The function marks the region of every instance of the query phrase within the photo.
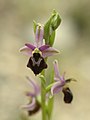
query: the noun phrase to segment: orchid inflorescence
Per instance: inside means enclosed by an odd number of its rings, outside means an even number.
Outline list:
[[[65,71],[62,76],[60,75],[58,66],[58,62],[56,59],[53,63],[54,67],[54,72],[51,72],[51,75],[54,77],[51,77],[51,81],[47,86],[47,81],[45,75],[45,69],[49,68],[48,67],[47,62],[47,58],[56,54],[60,52],[56,49],[52,47],[54,43],[55,38],[55,34],[56,30],[60,24],[61,20],[59,14],[54,10],[50,18],[45,24],[46,25],[42,25],[38,23],[37,24],[34,20],[34,26],[35,42],[34,44],[28,43],[24,44],[26,45],[20,49],[20,53],[21,52],[24,54],[29,56],[29,60],[27,64],[27,67],[31,69],[35,75],[35,76],[38,75],[41,80],[41,87],[33,80],[29,77],[26,77],[30,84],[30,86],[32,85],[34,91],[32,93],[31,91],[27,92],[26,93],[26,97],[27,95],[30,99],[28,104],[21,107],[26,110],[27,110],[29,116],[34,114],[38,112],[41,108],[42,112],[42,120],[46,120],[48,117],[48,120],[52,118],[51,117],[52,112],[54,95],[61,92],[62,91],[64,95],[64,99],[63,97],[64,102],[68,104],[72,102],[73,98],[73,95],[69,87],[68,88],[68,83],[70,83],[72,81],[77,81],[71,78],[69,79],[65,79]],[[47,97],[47,95],[53,96],[51,97]],[[39,97],[40,99],[40,100],[38,99]]]

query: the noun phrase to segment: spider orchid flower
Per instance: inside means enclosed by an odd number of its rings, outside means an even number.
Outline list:
[[[29,59],[29,63],[28,61],[27,67],[29,67],[34,73],[36,75],[40,73],[41,73],[42,70],[47,68],[47,65],[45,61],[45,58],[53,55],[59,52],[59,51],[52,47],[49,46],[51,45],[49,45],[44,44],[43,46],[43,40],[44,32],[44,28],[40,25],[39,24],[36,28],[35,37],[35,43],[34,45],[29,43],[26,43],[25,46],[20,49],[20,53],[21,52],[29,56],[30,57]]]
[[[38,112],[41,107],[40,103],[38,102],[37,97],[39,96],[40,92],[40,88],[38,84],[37,84],[32,80],[28,77],[27,76],[27,80],[28,80],[30,85],[32,85],[34,91],[32,92],[26,92],[26,97],[27,95],[30,99],[29,103],[27,105],[23,105],[22,108],[26,110],[27,110],[29,115],[32,115]]]
[[[58,67],[58,62],[59,61],[55,60],[54,65],[54,70],[55,74],[54,78],[55,82],[51,88],[51,94],[53,95],[59,93],[61,90],[64,94],[64,102],[67,103],[71,103],[73,99],[73,95],[70,89],[68,89],[70,88],[66,86],[66,84],[72,81],[77,81],[73,79],[69,79],[65,80],[65,71],[64,74],[62,76],[60,75]]]

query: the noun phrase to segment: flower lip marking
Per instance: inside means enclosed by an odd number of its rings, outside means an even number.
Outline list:
[[[33,54],[32,58],[31,56],[27,65],[27,67],[28,67],[33,71],[35,75],[39,74],[42,70],[47,68],[47,65],[43,57],[42,57],[40,53],[33,53]]]

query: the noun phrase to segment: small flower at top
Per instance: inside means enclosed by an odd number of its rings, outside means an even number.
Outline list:
[[[73,95],[70,89],[69,88],[68,86],[67,88],[67,83],[71,82],[72,81],[77,81],[73,79],[66,79],[65,81],[65,71],[64,74],[62,76],[60,75],[58,66],[58,62],[56,59],[54,62],[54,70],[55,74],[54,78],[55,82],[51,88],[51,94],[53,95],[59,93],[61,90],[63,92],[64,96],[64,102],[67,103],[71,103],[73,99]]]
[[[29,116],[30,114],[30,116],[38,112],[41,107],[40,103],[38,102],[37,97],[39,96],[40,92],[40,88],[38,84],[37,84],[32,80],[28,77],[27,78],[28,82],[29,80],[30,86],[31,84],[34,90],[33,92],[26,92],[26,96],[30,97],[29,98],[29,103],[27,105],[23,105],[22,108],[26,110],[27,110]]]
[[[46,65],[45,58],[46,58],[55,54],[59,52],[59,51],[52,47],[49,46],[51,45],[43,45],[43,41],[44,31],[43,25],[42,27],[39,23],[36,28],[35,35],[35,44],[33,45],[29,43],[26,43],[24,47],[20,49],[20,53],[21,52],[29,56],[30,58],[28,63],[27,66],[28,67],[33,71],[36,76],[38,74],[41,73],[42,70],[47,68],[47,63]]]

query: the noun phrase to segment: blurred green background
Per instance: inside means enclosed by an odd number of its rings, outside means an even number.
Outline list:
[[[51,14],[53,9],[56,9],[59,13],[61,17],[62,21],[60,26],[57,31],[54,47],[61,50],[61,54],[55,56],[48,59],[48,65],[49,63],[48,71],[53,68],[52,63],[54,59],[58,59],[59,61],[60,70],[61,74],[66,70],[66,78],[74,78],[78,81],[75,83],[71,82],[70,87],[71,91],[72,90],[74,97],[72,104],[68,105],[63,103],[63,95],[62,93],[55,96],[55,99],[53,115],[53,120],[90,120],[90,64],[90,0],[67,0],[69,1],[63,0],[21,0],[0,0],[0,120],[37,120],[41,120],[41,112],[40,112],[34,116],[27,118],[27,113],[21,110],[20,106],[28,102],[28,101],[23,92],[32,89],[28,84],[25,78],[26,74],[27,75],[34,79],[35,78],[31,70],[27,69],[26,65],[29,58],[19,53],[19,49],[27,42],[34,42],[33,25],[33,19],[40,23],[44,24]],[[47,72],[47,76],[49,76],[50,72]]]

